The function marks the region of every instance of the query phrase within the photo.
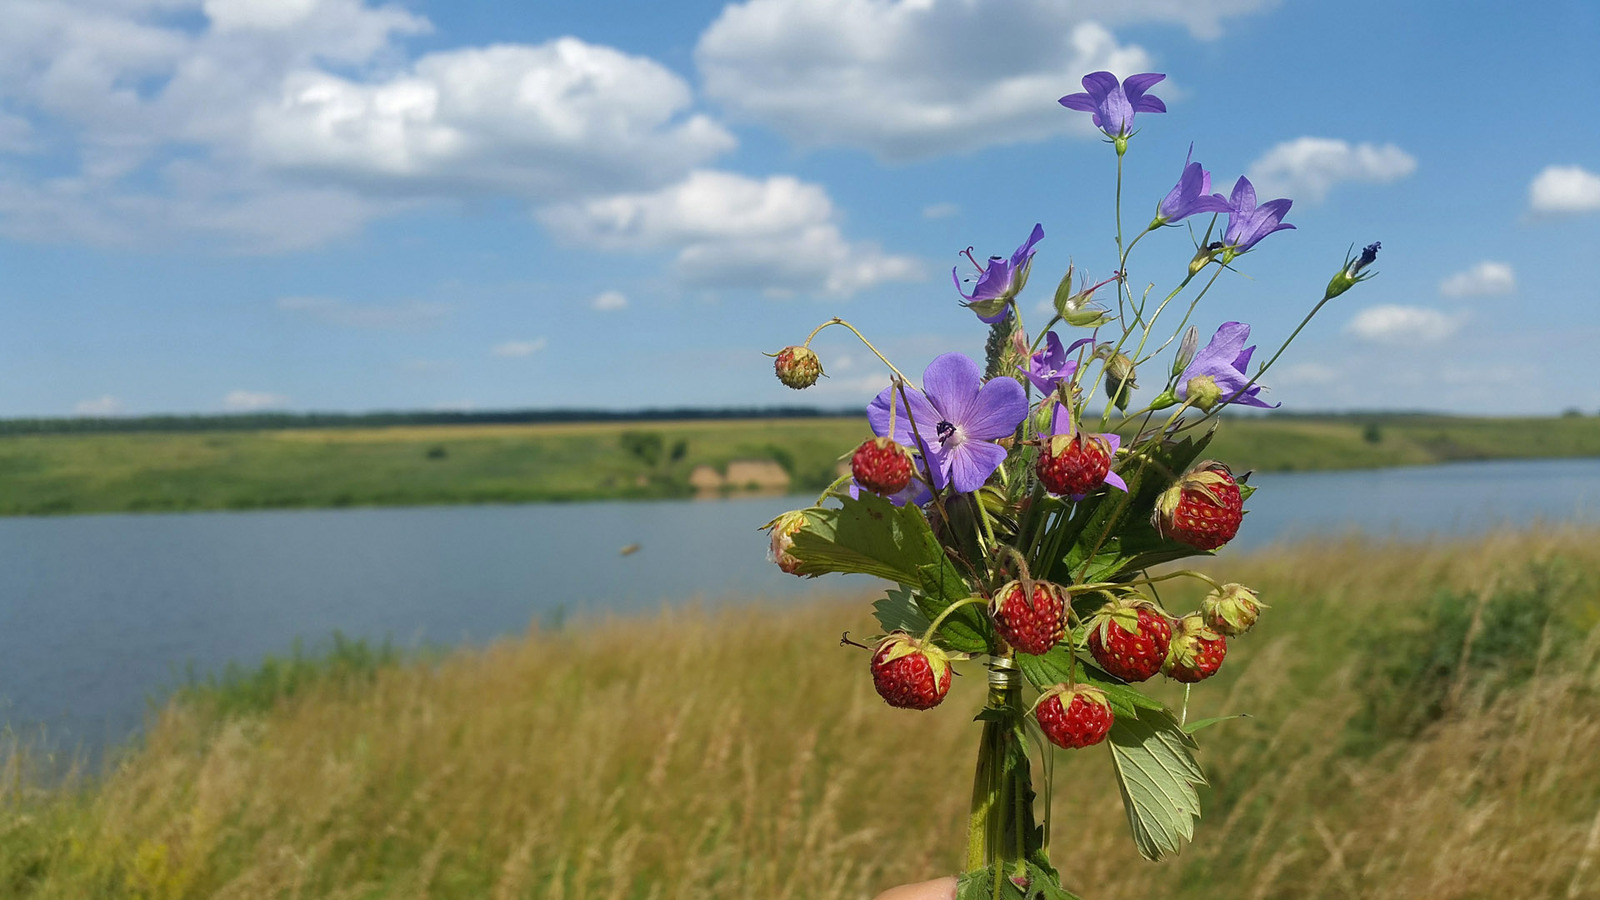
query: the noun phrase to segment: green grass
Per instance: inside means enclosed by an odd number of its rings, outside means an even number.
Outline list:
[[[947,873],[959,864],[983,683],[968,663],[943,707],[924,713],[889,710],[872,693],[862,652],[837,646],[840,629],[867,629],[865,596],[792,607],[665,612],[656,617],[598,622],[409,662],[353,645],[181,691],[153,722],[143,742],[103,774],[43,790],[30,778],[27,752],[0,748],[0,896],[23,898],[551,898],[863,900],[889,885]],[[1189,717],[1251,713],[1200,732],[1207,786],[1194,843],[1175,859],[1149,864],[1135,855],[1104,751],[1056,753],[1053,859],[1085,900],[1278,898],[1393,900],[1600,896],[1600,721],[1594,714],[1600,681],[1600,531],[1574,529],[1395,547],[1355,541],[1287,548],[1208,564],[1215,574],[1253,585],[1271,605],[1254,633],[1232,642],[1221,674],[1193,689]],[[1170,590],[1163,600],[1179,613],[1197,598]],[[1156,685],[1170,704],[1184,703],[1177,685]]]
[[[731,459],[775,460],[787,471],[797,492],[818,489],[830,481],[840,461],[868,432],[862,419],[837,418],[544,425],[487,425],[146,433],[0,435],[0,515],[635,499],[690,496],[689,473],[703,463],[721,471]],[[1211,453],[1241,470],[1284,471],[1381,467],[1474,459],[1600,456],[1600,417],[1485,419],[1419,416],[1349,417],[1323,419],[1275,417],[1225,421]]]

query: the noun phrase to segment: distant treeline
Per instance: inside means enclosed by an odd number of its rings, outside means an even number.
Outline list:
[[[131,417],[96,417],[0,419],[0,435],[30,434],[231,431],[319,428],[363,428],[434,425],[523,424],[761,419],[798,419],[842,416],[862,417],[861,408],[823,409],[800,407],[733,407],[715,409],[693,408],[626,410],[575,409],[478,411],[436,411],[337,413],[314,412],[302,413],[274,412],[206,415],[162,415]]]

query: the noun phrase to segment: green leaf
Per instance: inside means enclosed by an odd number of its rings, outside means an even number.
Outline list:
[[[919,636],[926,632],[930,622],[919,607],[914,591],[901,585],[896,589],[888,591],[887,596],[874,602],[874,615],[885,633],[900,631]]]
[[[966,581],[956,572],[955,565],[947,558],[941,558],[940,562],[919,567],[920,583],[923,589],[918,596],[919,607],[930,622],[952,604],[972,597],[972,590]],[[944,620],[935,639],[941,646],[963,653],[987,653],[994,644],[993,626],[980,604],[973,604],[957,610]]]
[[[1193,835],[1194,822],[1201,814],[1196,786],[1207,783],[1192,753],[1199,748],[1166,710],[1140,710],[1136,718],[1118,714],[1113,724],[1109,742],[1131,832],[1141,856],[1154,861],[1177,852]]]
[[[906,585],[921,585],[920,566],[941,564],[943,552],[920,510],[911,504],[896,508],[885,499],[865,492],[860,499],[843,498],[840,508],[815,508],[806,511],[806,523],[794,537],[789,553],[800,561],[798,572],[809,576],[833,572],[869,574]]]
[[[1228,720],[1252,718],[1249,714],[1234,714],[1207,718],[1184,724],[1181,729],[1187,734],[1191,735],[1206,727]]]
[[[999,896],[1005,900],[1082,900],[1078,896],[1061,887],[1053,873],[1030,860],[1025,863],[1029,883],[1025,890],[1003,875]],[[991,869],[986,868],[973,872],[964,873],[958,880],[957,900],[993,900],[994,895]]]
[[[1114,714],[1119,719],[1125,716],[1136,717],[1141,709],[1161,710],[1165,708],[1160,702],[1121,682],[1094,666],[1079,659],[1077,682],[1097,687],[1105,692]],[[1042,657],[1019,653],[1016,657],[1017,665],[1036,689],[1042,691],[1056,684],[1067,682],[1070,659],[1066,644],[1057,646]]]

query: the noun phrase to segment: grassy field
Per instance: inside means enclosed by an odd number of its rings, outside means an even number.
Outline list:
[[[788,609],[766,607],[589,623],[410,664],[345,649],[321,677],[267,675],[191,692],[159,713],[145,742],[105,775],[48,791],[30,787],[25,751],[0,762],[0,896],[28,898],[460,898],[864,900],[886,886],[952,871],[960,856],[982,686],[971,664],[942,708],[922,713],[888,710],[872,692],[862,651],[837,646],[841,629],[867,630],[865,597]],[[1209,780],[1196,840],[1181,856],[1155,865],[1136,857],[1104,750],[1057,753],[1054,860],[1085,900],[1124,898],[1575,898],[1600,896],[1600,531],[1507,534],[1465,544],[1307,546],[1214,564],[1274,604],[1255,633],[1235,642],[1220,676],[1194,690],[1189,717],[1252,713],[1200,733]]]
[[[700,464],[723,470],[731,459],[774,460],[788,472],[795,490],[816,490],[830,481],[840,460],[868,433],[863,419],[841,418],[539,425],[486,425],[0,436],[0,515],[550,501],[689,496],[689,474]],[[1239,468],[1278,471],[1375,467],[1493,458],[1600,456],[1600,417],[1489,419],[1385,415],[1377,418],[1253,418],[1227,422],[1214,445],[1214,454]]]

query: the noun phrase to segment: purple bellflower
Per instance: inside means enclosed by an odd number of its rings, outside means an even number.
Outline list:
[[[952,275],[959,293],[969,302],[963,304],[973,310],[985,324],[995,324],[1006,319],[1010,312],[1009,302],[1026,286],[1036,245],[1045,236],[1041,224],[1036,224],[1029,237],[1009,258],[995,256],[989,258],[987,267],[977,265],[980,275],[970,295],[962,290],[962,281],[958,273],[959,267],[952,268]]]
[[[1261,408],[1275,408],[1282,405],[1264,402],[1258,396],[1262,389],[1261,385],[1251,385],[1246,391],[1245,386],[1251,382],[1246,371],[1255,347],[1244,347],[1252,326],[1236,322],[1227,322],[1220,326],[1207,346],[1200,350],[1179,377],[1175,393],[1180,400],[1189,400],[1191,393],[1195,393],[1195,405],[1208,410],[1218,403],[1230,402]]]
[[[1135,115],[1140,112],[1163,113],[1167,111],[1163,101],[1145,92],[1165,78],[1165,74],[1147,73],[1133,75],[1121,82],[1111,72],[1100,71],[1084,76],[1081,82],[1087,91],[1061,97],[1058,102],[1069,109],[1093,113],[1093,124],[1119,143],[1119,154],[1125,146],[1125,139],[1131,132]]]
[[[1084,438],[1101,440],[1107,447],[1109,454],[1114,458],[1120,446],[1120,436],[1115,433],[1106,433],[1098,434],[1075,429],[1070,411],[1064,404],[1056,403],[1052,418],[1051,437],[1058,435],[1070,435],[1080,432]],[[1108,470],[1104,480],[1105,484],[1118,489],[1126,493],[1128,489],[1124,480],[1113,470]],[[1085,498],[1088,494],[1068,495],[1068,499],[1077,502]]]
[[[1068,357],[1077,349],[1092,342],[1093,338],[1084,338],[1075,342],[1069,347],[1063,347],[1060,338],[1052,331],[1046,334],[1045,348],[1031,355],[1027,369],[1022,371],[1033,385],[1046,395],[1056,390],[1059,384],[1071,380],[1077,368],[1077,361]]]
[[[1211,174],[1197,162],[1191,162],[1193,145],[1191,144],[1182,174],[1176,185],[1159,204],[1157,214],[1148,227],[1152,230],[1164,225],[1173,224],[1195,214],[1208,212],[1215,213],[1231,212],[1234,208],[1232,203],[1220,194],[1211,193]]]
[[[1296,227],[1282,221],[1293,204],[1289,199],[1274,199],[1258,206],[1255,190],[1247,178],[1241,175],[1233,189],[1227,227],[1223,237],[1224,251],[1224,263],[1249,250],[1263,238],[1277,231]]]
[[[1028,405],[1023,387],[1016,380],[1003,376],[983,381],[979,364],[961,353],[946,353],[932,361],[922,376],[926,393],[905,387],[905,395],[910,405],[909,414],[896,386],[883,390],[868,407],[868,420],[876,436],[889,436],[891,408],[894,412],[893,439],[921,451],[926,468],[918,473],[931,475],[935,490],[951,484],[956,492],[965,493],[979,489],[1004,461],[1008,451],[992,441],[1011,435],[1027,415]]]

